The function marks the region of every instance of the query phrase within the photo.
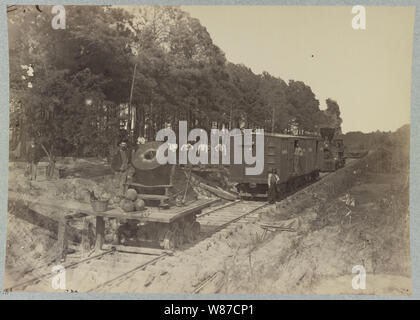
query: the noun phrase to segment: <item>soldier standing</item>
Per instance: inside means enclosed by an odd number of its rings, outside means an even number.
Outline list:
[[[41,158],[41,154],[39,146],[35,143],[35,139],[32,138],[30,141],[29,147],[27,151],[27,157],[29,173],[29,179],[32,180],[36,181],[37,171],[37,166]]]
[[[121,194],[125,193],[127,179],[132,170],[130,170],[131,164],[131,153],[128,149],[127,142],[124,140],[119,143],[119,149],[117,153],[114,157],[111,166],[115,171],[119,186],[119,190]]]
[[[271,172],[271,173],[268,174],[268,199],[269,203],[275,203],[277,199],[278,194],[277,189],[277,183],[278,183],[280,179],[275,168],[273,168]]]

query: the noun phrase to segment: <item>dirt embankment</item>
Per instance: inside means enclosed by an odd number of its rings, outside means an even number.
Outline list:
[[[57,210],[52,210],[46,207],[38,206],[37,212],[28,209],[23,203],[9,201],[8,205],[5,280],[4,288],[21,282],[25,276],[30,277],[42,274],[42,270],[36,271],[41,267],[54,262],[58,258],[57,241],[58,221],[64,212]],[[10,162],[9,167],[9,190],[17,194],[23,194],[35,197],[41,202],[50,199],[89,201],[89,189],[97,192],[109,192],[113,195],[116,191],[114,178],[105,162],[97,159],[78,159],[64,158],[57,162],[57,166],[64,171],[64,178],[60,179],[46,180],[43,169],[46,165],[40,162],[38,170],[38,176],[36,181],[29,181],[25,174],[26,163],[20,162]],[[76,224],[71,227],[71,241],[76,243],[80,242],[82,224]],[[90,224],[95,223],[91,218]],[[86,176],[89,171],[91,176]]]
[[[318,182],[269,208],[262,212],[258,223],[249,223],[229,232],[223,231],[167,258],[134,274],[127,280],[106,288],[106,292],[173,293],[268,293],[369,294],[405,295],[411,292],[409,241],[408,186],[407,174],[400,173],[388,173],[380,168],[377,157],[369,157],[349,164],[346,168],[325,177]],[[13,214],[8,216],[8,235],[6,265],[6,277],[13,283],[21,280],[24,274],[36,275],[36,266],[54,260],[56,230],[47,218],[42,226],[30,224]],[[30,184],[18,173],[8,188],[18,192],[27,192],[42,197],[53,197],[77,199],[86,196],[82,188],[104,188],[109,193],[114,184],[111,176],[86,179],[72,177],[55,181]],[[353,276],[352,267],[360,264],[367,270],[366,290],[354,290],[351,285]],[[259,223],[270,224],[291,224],[297,230],[281,231],[264,233]],[[107,273],[117,275],[121,272],[116,261]],[[177,177],[185,184],[185,173]],[[44,212],[49,217],[60,213]],[[101,283],[100,273],[98,275],[97,283]]]
[[[29,181],[25,174],[26,163],[20,162],[13,162],[9,164],[9,191],[19,194],[29,195],[37,199],[40,203],[34,212],[23,203],[10,201],[8,206],[5,281],[5,287],[9,287],[28,279],[43,274],[44,270],[36,271],[48,264],[56,263],[59,258],[57,244],[58,221],[66,212],[41,205],[51,199],[72,200],[89,203],[90,199],[89,191],[94,191],[95,195],[107,194],[111,196],[110,205],[118,206],[121,199],[118,180],[104,160],[96,159],[81,159],[63,158],[55,164],[61,171],[61,178],[55,177],[51,180],[46,179],[43,168],[46,164],[40,163],[36,181]],[[81,249],[81,239],[83,231],[87,232],[92,250],[95,237],[94,233],[95,217],[86,217],[85,221],[78,219],[70,221],[70,248],[76,251],[76,255]],[[174,193],[178,194],[179,198],[189,201],[197,198],[212,196],[207,192],[198,188],[190,182],[186,193],[188,176],[184,170],[176,170],[174,182]],[[116,230],[116,222],[106,218],[106,240],[112,240]]]
[[[405,295],[411,292],[409,240],[408,190],[405,175],[372,172],[369,157],[350,164],[345,168],[281,202],[262,213],[260,222],[276,224],[280,222],[292,222],[299,227],[296,232],[280,231],[265,234],[258,224],[248,224],[230,234],[223,232],[214,235],[191,248],[166,259],[107,290],[118,292],[235,293],[342,294],[378,294]],[[366,270],[366,290],[356,290],[352,288],[352,267],[361,264]],[[204,287],[199,286],[208,279]]]

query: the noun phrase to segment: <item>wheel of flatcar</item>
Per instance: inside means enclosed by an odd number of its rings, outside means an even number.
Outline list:
[[[173,231],[169,230],[166,231],[163,241],[163,248],[166,250],[171,250],[175,249],[175,236]]]

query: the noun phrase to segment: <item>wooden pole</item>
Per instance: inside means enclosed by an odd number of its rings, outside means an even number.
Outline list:
[[[102,250],[102,246],[104,242],[105,234],[105,222],[103,217],[99,216],[97,216],[96,219],[96,232],[95,251],[97,251]]]
[[[134,85],[135,75],[137,64],[138,63],[135,63],[133,71],[132,81],[131,86],[130,94],[128,107],[129,115],[128,127],[129,131],[130,140],[132,140],[132,112],[131,107],[133,92]]]
[[[232,104],[230,109],[229,124],[229,130],[232,130],[232,113],[233,109]]]

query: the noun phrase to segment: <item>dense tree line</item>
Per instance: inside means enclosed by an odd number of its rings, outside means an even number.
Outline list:
[[[349,132],[342,136],[344,142],[346,154],[354,152],[374,151],[375,150],[379,151],[378,163],[383,162],[387,162],[389,159],[390,172],[409,172],[410,160],[410,125],[406,124],[393,132],[389,131],[378,131],[367,133],[363,133],[359,131]],[[383,155],[384,159],[380,159]]]
[[[347,132],[346,134],[342,136],[344,143],[349,151],[362,151],[373,150],[378,147],[382,147],[390,149],[396,145],[400,146],[408,152],[409,152],[410,138],[410,125],[406,124],[401,127],[394,132],[388,131],[380,131],[378,130],[374,132],[365,133],[358,131]],[[408,153],[407,155],[408,159],[409,157]]]
[[[284,81],[267,73],[256,74],[244,65],[236,65],[227,61],[222,50],[215,46],[209,34],[199,21],[177,7],[139,7],[130,12],[124,9],[106,6],[66,6],[66,29],[54,30],[51,26],[51,7],[43,6],[44,10],[40,12],[33,7],[20,6],[18,10],[8,13],[9,43],[12,150],[32,136],[40,140],[49,155],[98,155],[105,156],[124,134],[133,139],[142,135],[152,140],[157,130],[169,125],[176,129],[179,120],[187,120],[189,126],[210,129],[213,123],[227,127],[264,128],[267,132],[310,134],[316,134],[321,126],[342,127],[338,103],[328,98],[326,111],[320,110],[319,103],[310,87],[301,81]]]

